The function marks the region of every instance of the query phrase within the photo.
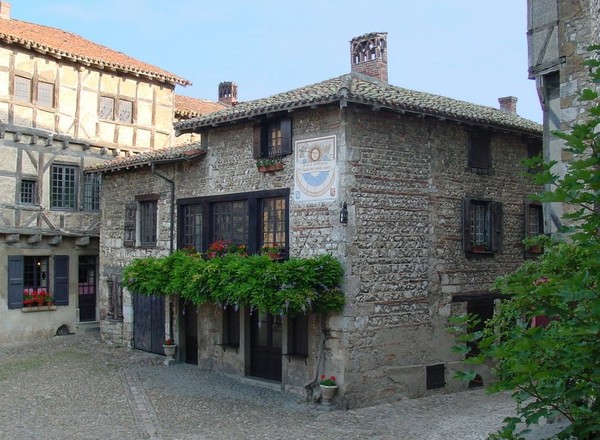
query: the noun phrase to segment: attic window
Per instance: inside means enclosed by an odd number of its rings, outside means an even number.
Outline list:
[[[31,87],[32,82],[30,78],[27,78],[19,76],[15,76],[14,87],[14,95],[15,99],[20,101],[31,102],[32,98]]]

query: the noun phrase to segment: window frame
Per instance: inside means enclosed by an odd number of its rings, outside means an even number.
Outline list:
[[[177,241],[179,249],[189,247],[190,243],[184,240],[183,232],[191,226],[185,223],[186,217],[183,213],[185,208],[192,205],[201,212],[202,220],[200,247],[195,247],[198,252],[206,252],[211,243],[222,238],[215,236],[215,229],[213,223],[213,207],[216,203],[247,201],[247,239],[244,243],[250,253],[258,253],[263,243],[263,233],[261,201],[265,199],[285,198],[285,245],[286,255],[289,248],[289,199],[290,189],[271,190],[194,198],[179,199],[177,203],[178,207],[178,234]]]
[[[502,237],[503,233],[502,216],[502,203],[487,199],[472,197],[465,197],[463,200],[463,249],[469,256],[478,255],[492,255],[502,250]],[[477,232],[474,222],[475,207],[485,207],[487,218],[485,219],[487,230],[487,237],[484,243],[474,243],[472,238]]]
[[[31,77],[15,74],[13,81],[13,96],[15,101],[30,103],[32,103],[33,97],[33,80]],[[26,83],[19,84],[20,81],[25,81]],[[24,91],[27,90],[26,97]]]
[[[38,81],[35,87],[36,93],[36,103],[40,106],[51,108],[55,108],[55,84],[51,82],[45,81]],[[49,101],[40,99],[41,96],[47,96],[49,97]],[[43,86],[49,86],[49,90],[46,92],[42,90]]]
[[[72,211],[77,210],[78,204],[79,172],[79,167],[73,164],[53,163],[51,167],[50,182],[50,210],[61,210]],[[72,179],[64,179],[67,175],[67,170],[72,170]],[[56,178],[58,169],[60,169],[60,178],[57,182]],[[66,192],[67,186],[71,187],[68,193]],[[69,185],[68,181],[73,182]],[[54,183],[61,182],[57,185]]]
[[[268,120],[258,123],[253,126],[253,159],[281,157],[292,153],[292,122],[290,118],[281,118]],[[277,141],[274,146],[272,133],[278,133],[275,138]]]
[[[38,190],[37,187],[37,179],[29,178],[21,178],[20,181],[19,199],[19,203],[23,205],[34,205],[38,204],[37,201]],[[28,198],[30,197],[31,201],[24,200],[24,196],[25,192],[24,184],[30,185],[30,191],[26,192],[31,194]]]
[[[85,211],[100,211],[100,195],[102,184],[102,173],[96,172],[84,173],[83,180],[83,192],[82,209]]]
[[[543,206],[540,202],[529,200],[525,200],[524,205],[524,238],[532,238],[538,236],[545,235],[545,228]],[[532,257],[543,253],[543,248],[539,246],[525,248],[526,253],[526,257]],[[532,231],[531,226],[533,220],[531,210],[537,210],[537,222],[539,227],[537,231]]]
[[[161,197],[157,194],[149,194],[145,195],[136,196],[137,208],[136,231],[137,229],[136,240],[137,246],[141,248],[147,248],[156,247],[158,240],[158,201]],[[150,211],[148,212],[143,212],[147,207]]]
[[[98,107],[98,118],[102,120],[126,124],[134,124],[135,118],[135,100],[131,98],[103,94],[99,96]],[[124,108],[124,104],[129,105],[129,109]],[[124,116],[127,110],[129,111],[129,116]],[[106,110],[110,107],[110,115]],[[106,106],[110,102],[110,106]]]

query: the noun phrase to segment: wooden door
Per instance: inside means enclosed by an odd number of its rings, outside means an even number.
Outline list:
[[[257,377],[275,381],[281,381],[282,369],[282,318],[278,315],[272,315],[266,312],[254,311],[251,316],[251,352],[250,359],[251,363],[250,370],[251,375]]]
[[[162,345],[165,339],[165,323],[164,298],[161,296],[152,296],[133,294],[133,300],[134,322],[134,348],[158,354],[165,354]]]
[[[92,321],[96,321],[96,285],[97,263],[97,256],[79,256],[78,273],[78,296],[79,318],[80,322]]]
[[[197,326],[198,322],[197,315],[197,306],[190,302],[181,301],[180,306],[181,316],[184,328],[184,351],[185,363],[198,365],[198,330]]]

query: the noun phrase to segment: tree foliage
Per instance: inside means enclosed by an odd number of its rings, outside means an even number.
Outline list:
[[[545,249],[539,259],[527,262],[514,272],[497,280],[494,287],[507,296],[507,300],[501,302],[494,317],[488,321],[483,332],[468,331],[459,334],[456,352],[468,354],[475,343],[481,352],[467,359],[467,363],[489,365],[496,380],[488,389],[493,392],[510,390],[517,403],[517,417],[506,419],[504,428],[491,438],[519,438],[516,429],[521,422],[528,426],[538,424],[541,419],[559,415],[570,422],[557,437],[564,439],[600,439],[600,136],[598,128],[600,121],[600,108],[597,91],[586,89],[580,95],[580,99],[591,103],[587,122],[575,125],[569,133],[554,133],[565,141],[565,149],[574,155],[563,177],[551,173],[552,163],[545,163],[534,179],[539,184],[550,184],[552,188],[535,196],[541,202],[560,202],[568,206],[562,241],[553,241],[546,237],[542,238]],[[475,316],[467,316],[452,320],[455,328],[473,328]],[[592,69],[592,80],[598,84],[600,62],[593,60],[588,63]],[[473,379],[474,372],[459,374],[464,379]]]

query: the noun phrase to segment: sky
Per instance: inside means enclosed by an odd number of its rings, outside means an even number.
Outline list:
[[[371,32],[388,32],[388,80],[392,85],[498,108],[498,97],[517,96],[517,114],[537,122],[543,121],[534,81],[527,78],[527,15],[526,0],[310,0],[11,0],[11,18],[59,28],[156,66],[191,81],[194,85],[175,89],[178,94],[216,101],[219,82],[234,81],[238,86],[238,101],[246,101],[261,98],[335,77],[350,72],[350,39]]]

